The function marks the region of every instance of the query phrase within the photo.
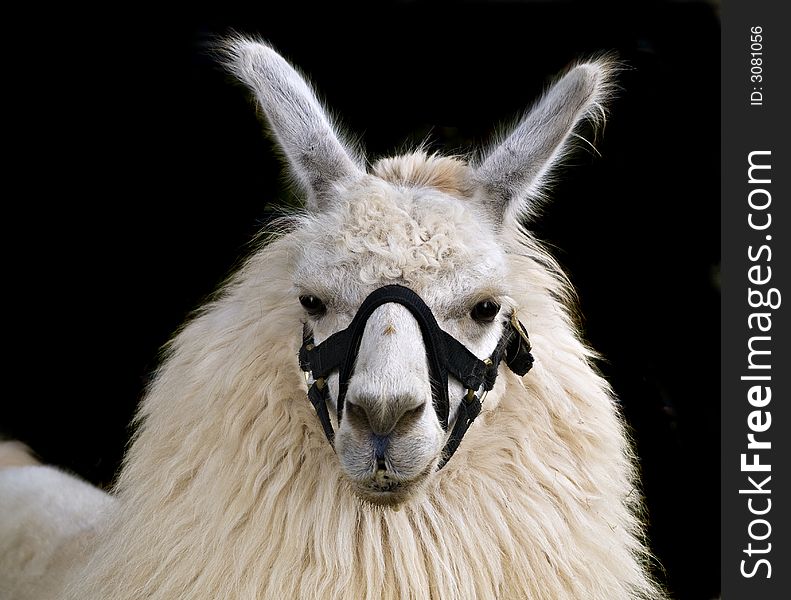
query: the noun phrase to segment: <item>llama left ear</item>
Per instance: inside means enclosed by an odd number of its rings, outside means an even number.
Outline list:
[[[287,159],[296,181],[307,195],[307,206],[316,212],[325,208],[336,184],[360,177],[364,174],[363,162],[341,139],[326,111],[322,107],[308,82],[281,56],[268,45],[253,39],[237,36],[225,40],[221,48],[227,68],[249,87],[255,96],[273,135]]]
[[[578,136],[574,131],[584,120],[591,120],[596,124],[603,123],[605,115],[604,103],[610,94],[613,65],[610,60],[602,59],[576,65],[551,86],[545,94],[503,141],[491,150],[473,173],[478,187],[479,200],[498,225],[531,213],[540,197],[541,189],[553,167],[559,163],[569,149],[571,139]]]

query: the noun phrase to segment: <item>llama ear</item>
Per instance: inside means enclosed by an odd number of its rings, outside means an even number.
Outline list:
[[[224,41],[222,49],[227,68],[252,90],[277,142],[286,156],[296,180],[306,193],[308,207],[317,211],[322,210],[337,183],[361,176],[364,172],[361,163],[340,139],[328,116],[305,79],[282,57],[266,44],[243,37],[234,37]]]
[[[559,78],[503,141],[493,148],[474,171],[480,200],[498,225],[531,213],[541,195],[541,187],[554,166],[560,162],[569,148],[571,139],[578,136],[574,130],[588,118],[596,124],[603,123],[605,115],[604,102],[610,94],[613,64],[608,58],[576,65]]]

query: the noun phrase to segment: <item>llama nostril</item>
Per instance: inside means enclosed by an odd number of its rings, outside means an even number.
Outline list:
[[[384,439],[395,431],[403,433],[409,430],[417,421],[423,413],[426,403],[418,401],[410,396],[402,396],[393,398],[369,396],[359,396],[352,398],[347,398],[343,418],[348,421],[351,426],[359,431],[367,431],[375,436]]]
[[[367,411],[364,406],[355,403],[349,400],[347,400],[345,404],[345,410],[344,408],[345,417],[357,426],[370,428],[370,424]]]
[[[404,411],[399,419],[398,424],[401,425],[407,424],[411,424],[411,421],[419,417],[422,413],[426,405],[426,401],[413,408]]]

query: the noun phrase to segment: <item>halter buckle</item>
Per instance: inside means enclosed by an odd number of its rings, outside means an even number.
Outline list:
[[[517,316],[516,311],[511,314],[510,321],[511,325],[521,338],[529,344],[529,338],[527,333],[524,329],[522,325]]]
[[[309,392],[311,387],[315,385],[318,390],[323,390],[326,384],[326,379],[323,377],[316,379],[311,382],[311,371],[303,371],[306,386]]]

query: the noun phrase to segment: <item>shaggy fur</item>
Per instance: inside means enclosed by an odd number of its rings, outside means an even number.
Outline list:
[[[263,245],[233,277],[214,301],[202,309],[174,338],[137,414],[135,435],[108,507],[91,521],[99,536],[86,560],[62,580],[62,571],[53,572],[49,585],[71,599],[370,599],[651,599],[663,596],[648,575],[634,457],[611,390],[592,365],[593,354],[580,340],[569,313],[570,289],[555,262],[508,213],[526,208],[531,181],[517,182],[525,168],[508,178],[506,152],[488,163],[491,182],[504,194],[495,170],[520,190],[483,203],[482,170],[460,160],[415,154],[378,162],[372,174],[354,173],[355,159],[337,157],[321,164],[323,182],[308,194],[311,211],[291,216],[280,235]],[[515,310],[531,335],[536,365],[522,380],[502,365],[497,383],[455,455],[441,471],[430,473],[403,502],[390,506],[368,503],[356,493],[338,457],[329,446],[306,395],[297,357],[305,314],[296,296],[307,291],[321,295],[327,302],[327,317],[313,324],[318,341],[345,326],[369,291],[387,283],[400,283],[416,290],[431,307],[442,327],[484,357],[500,335],[495,325],[483,332],[468,322],[469,305],[482,297],[497,296],[506,310]],[[265,102],[274,102],[269,85],[310,96],[285,99],[285,103],[320,111],[310,90],[270,49],[244,39],[229,54],[242,58],[235,70]],[[278,140],[293,151],[310,133],[278,131]],[[577,120],[603,99],[595,93],[587,101],[575,96]],[[269,126],[298,128],[281,104]],[[316,123],[325,134],[328,121],[311,114],[302,123]],[[564,135],[546,155],[552,157],[567,143]],[[292,170],[307,168],[291,151]],[[548,94],[558,104],[568,88]],[[344,151],[335,136],[324,145]],[[458,383],[451,383],[451,398],[459,398]],[[312,177],[296,175],[309,187]]]

